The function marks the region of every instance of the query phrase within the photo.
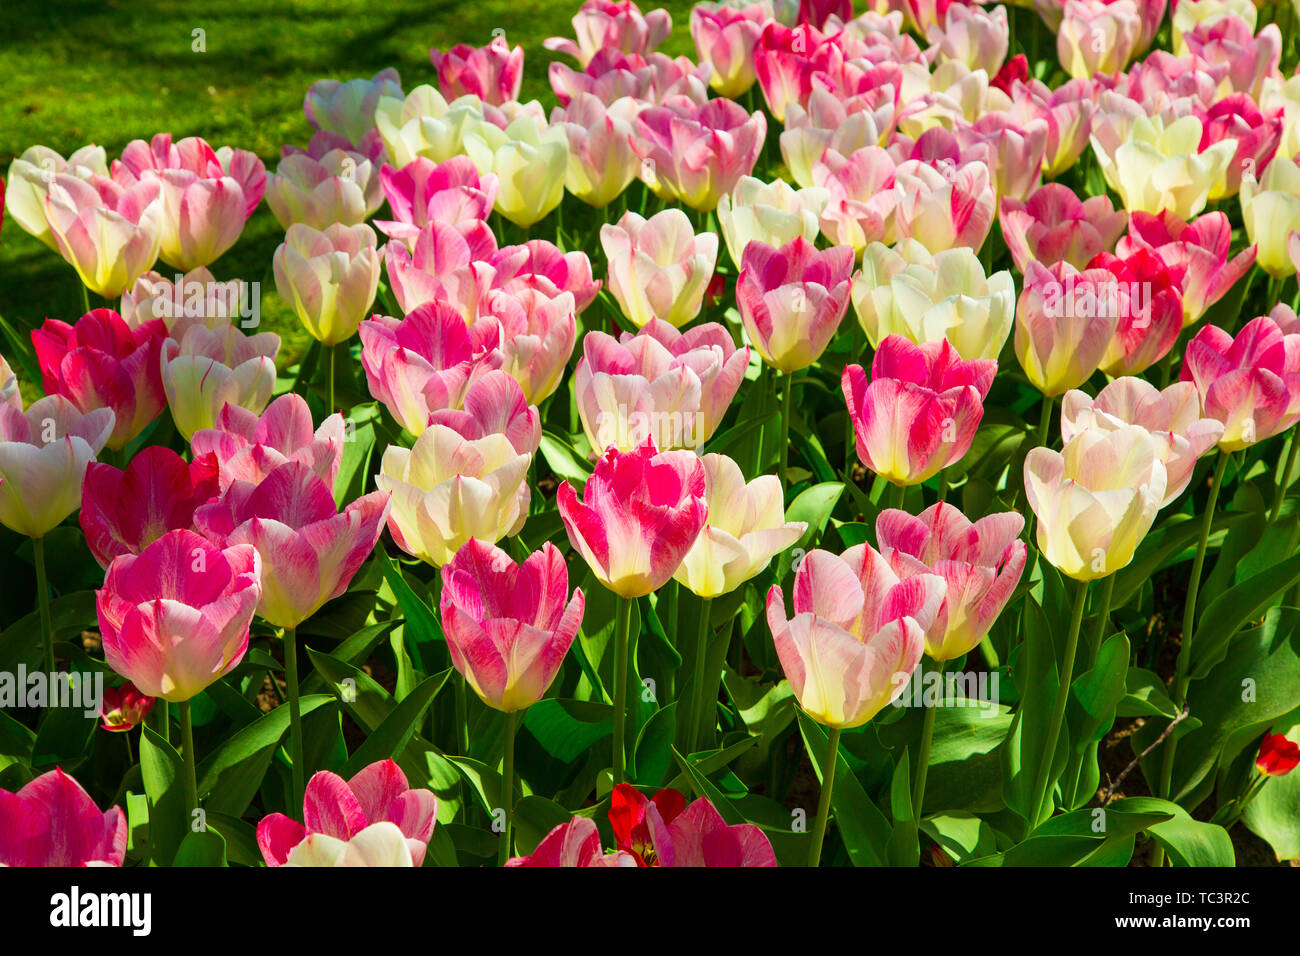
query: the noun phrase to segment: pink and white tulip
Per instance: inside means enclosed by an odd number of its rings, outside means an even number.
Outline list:
[[[126,853],[129,833],[126,815],[121,807],[113,806],[103,813],[84,788],[59,767],[33,779],[16,793],[0,789],[0,867],[51,867],[122,866]]]
[[[138,277],[152,268],[158,257],[161,245],[164,209],[161,183],[151,176],[125,188],[107,177],[95,176],[86,181],[71,173],[59,173],[51,180],[44,201],[45,217],[58,251],[75,269],[87,289],[106,298],[118,297],[132,286]]]
[[[269,332],[246,336],[232,325],[216,330],[195,326],[186,331],[182,340],[168,339],[163,343],[161,366],[163,387],[177,430],[188,440],[197,431],[212,427],[226,403],[238,405],[258,415],[266,408],[274,389],[276,374],[274,359],[280,344],[279,336]]]
[[[608,263],[608,285],[625,317],[638,329],[657,319],[679,328],[694,319],[702,308],[704,293],[714,273],[718,250],[717,233],[707,232],[697,235],[688,217],[680,209],[667,209],[647,219],[631,211],[624,214],[616,225],[606,224],[601,227],[600,236]]]
[[[1024,202],[1008,195],[1001,200],[999,218],[1002,233],[1017,268],[1024,275],[1031,260],[1036,260],[1048,268],[1063,259],[1076,269],[1084,269],[1098,253],[1111,251],[1124,230],[1128,218],[1125,212],[1115,210],[1108,196],[1097,196],[1081,201],[1069,187],[1055,182],[1038,187]]]
[[[273,268],[277,291],[313,338],[327,346],[335,345],[352,337],[373,303],[382,269],[376,234],[367,224],[349,226],[334,224],[321,231],[296,223],[289,227],[285,239],[273,255]]]
[[[444,53],[434,48],[428,52],[437,75],[441,92],[450,101],[466,95],[472,95],[491,105],[500,105],[518,99],[522,79],[524,51],[518,44],[511,49],[503,35],[498,35],[488,45],[476,48],[464,43],[455,45]]]
[[[281,159],[275,172],[267,176],[266,200],[278,223],[286,230],[293,224],[301,224],[321,231],[335,224],[350,226],[362,223],[378,210],[383,201],[378,165],[360,154],[349,150],[334,149],[317,158],[306,154],[290,154]]]
[[[656,194],[666,201],[678,201],[699,211],[709,211],[717,207],[719,200],[734,189],[740,178],[751,173],[761,151],[766,132],[766,121],[763,112],[750,114],[740,105],[728,99],[713,99],[701,106],[677,103],[647,108],[638,115],[633,147],[642,160],[641,177]]]
[[[1014,346],[1017,357],[1031,383],[1047,396],[1054,396],[1081,385],[1096,371],[1107,354],[1119,324],[1123,296],[1112,273],[1102,268],[1078,270],[1063,260],[1048,268],[1031,259],[1028,265],[1023,289],[1016,307]]]

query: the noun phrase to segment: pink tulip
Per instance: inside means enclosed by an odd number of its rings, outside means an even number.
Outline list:
[[[1069,187],[1058,183],[1048,183],[1038,188],[1024,202],[1009,196],[1001,200],[999,218],[1002,233],[1017,268],[1023,275],[1031,259],[1049,267],[1063,260],[1077,269],[1084,269],[1098,253],[1111,251],[1124,229],[1128,216],[1123,210],[1115,211],[1108,196],[1100,195],[1081,201]]]
[[[132,286],[138,277],[152,268],[159,255],[164,211],[161,183],[152,176],[127,188],[104,176],[91,176],[87,181],[70,172],[56,174],[50,182],[44,200],[45,218],[58,251],[75,269],[87,289],[106,298],[118,297]]]
[[[362,322],[359,328],[362,350],[362,361],[370,391],[408,431],[418,436],[428,427],[430,413],[438,409],[459,407],[469,382],[474,356],[469,332],[462,317],[451,307],[440,302],[430,302],[417,308],[401,320],[379,315]]]
[[[0,867],[49,867],[122,866],[128,843],[128,826],[125,812],[115,805],[103,813],[82,786],[58,767],[37,777],[16,793],[0,789]]]
[[[332,151],[341,150],[352,153],[358,162],[363,159],[369,162],[376,168],[382,164],[386,154],[383,141],[376,128],[369,130],[358,144],[354,144],[344,136],[334,132],[318,129],[313,134],[306,148],[286,144],[281,147],[281,158],[296,155],[305,155],[318,161]]]
[[[496,241],[485,222],[473,220],[461,222],[460,227],[440,222],[430,222],[420,229],[410,249],[402,242],[389,242],[384,248],[385,265],[389,283],[400,307],[407,315],[426,303],[444,302],[454,307],[466,323],[478,316],[481,300],[493,283],[494,271],[488,260],[497,252]]]
[[[917,345],[901,335],[888,335],[882,341],[873,359],[870,383],[861,365],[849,365],[843,370],[841,384],[855,432],[858,457],[872,471],[901,486],[919,484],[966,455],[983,414],[983,403],[998,368],[995,359],[963,361],[946,339]]]
[[[1237,151],[1228,165],[1222,181],[1211,188],[1210,199],[1219,199],[1235,195],[1239,191],[1243,175],[1248,173],[1258,179],[1275,155],[1284,130],[1284,115],[1281,107],[1262,112],[1248,94],[1233,94],[1217,101],[1205,111],[1196,111],[1204,126],[1199,149],[1203,151],[1224,139],[1236,140]]]
[[[1229,452],[1242,449],[1287,430],[1300,419],[1300,334],[1285,334],[1273,319],[1266,316],[1252,319],[1235,337],[1214,325],[1205,326],[1188,344],[1180,379],[1194,383],[1200,395],[1205,416],[1222,422],[1225,430],[1219,441],[1220,450]]]
[[[998,195],[1024,200],[1041,183],[1041,170],[1046,154],[1049,127],[1046,122],[1037,119],[1021,124],[1003,114],[989,113],[970,124],[957,123],[955,133],[965,159],[982,160],[989,165],[991,177]]]
[[[787,111],[793,103],[804,107],[814,87],[813,76],[822,69],[843,61],[843,51],[819,29],[808,23],[791,28],[772,20],[765,26],[756,43],[753,57],[756,76],[769,110],[777,121],[784,123]]]
[[[621,850],[608,854],[602,854],[600,833],[594,820],[588,817],[575,816],[567,823],[555,826],[528,857],[513,857],[506,862],[509,867],[637,867],[636,859],[631,854]]]
[[[570,193],[593,207],[603,208],[620,195],[637,175],[640,160],[633,148],[632,138],[636,117],[642,107],[642,103],[624,96],[606,105],[591,93],[581,92],[574,96],[563,109],[557,108],[551,115],[551,125],[562,125],[568,138],[569,154],[565,185]]]
[[[1050,178],[1058,175],[1076,162],[1089,143],[1095,93],[1092,82],[1083,80],[1071,80],[1053,90],[1036,78],[1012,81],[1009,93],[1013,101],[1009,114],[1021,123],[1037,118],[1049,124],[1043,167],[1044,176]]]
[[[295,849],[312,835],[319,834],[347,841],[374,824],[386,822],[396,825],[405,839],[414,866],[421,866],[436,823],[438,802],[434,792],[423,789],[411,789],[403,772],[392,759],[371,763],[348,780],[328,771],[316,772],[308,783],[305,791],[302,823],[283,814],[273,813],[263,818],[257,826],[257,842],[268,867],[284,866]]]
[[[111,732],[126,732],[139,725],[151,711],[156,699],[142,694],[129,681],[118,687],[105,687],[100,707],[101,727]]]
[[[665,789],[648,798],[630,784],[617,784],[611,794],[609,817],[618,849],[632,855],[640,866],[677,867],[725,866],[732,867],[775,867],[777,862],[769,840],[759,827],[753,824],[728,825],[708,799],[703,796],[687,806],[684,796],[675,790]]]
[[[609,47],[599,52],[580,73],[559,62],[551,63],[549,69],[550,84],[562,107],[567,108],[573,100],[586,94],[608,107],[623,99],[633,100],[641,107],[679,101],[702,105],[708,100],[708,79],[712,70],[707,63],[698,66],[685,57],[672,58],[660,53],[651,53],[647,55],[625,54]]]
[[[439,222],[455,226],[486,219],[491,212],[498,185],[495,174],[480,177],[469,157],[458,155],[440,165],[420,156],[399,171],[386,164],[380,169],[380,181],[396,221],[376,221],[374,225],[391,238],[411,244],[429,222]]]
[[[1054,396],[1081,385],[1096,371],[1108,351],[1127,301],[1127,290],[1121,291],[1111,272],[1100,268],[1078,271],[1064,259],[1047,268],[1032,259],[1025,273],[1024,286],[1017,303],[1014,344],[1016,354],[1031,383],[1047,396]]]
[[[252,291],[246,283],[237,279],[219,283],[207,267],[200,267],[185,274],[166,277],[152,270],[141,275],[121,299],[120,315],[134,329],[156,319],[163,321],[171,338],[181,342],[190,327],[197,325],[213,330],[226,327],[237,321],[241,326],[252,317]]]
[[[829,191],[829,200],[820,213],[821,232],[833,245],[850,245],[859,256],[871,242],[891,242],[894,234],[894,212],[899,198],[894,189],[896,163],[883,148],[872,145],[856,150],[846,157],[830,146],[812,166],[811,173],[814,184]]]
[[[332,489],[341,464],[346,433],[343,417],[339,412],[327,417],[318,429],[314,429],[310,410],[305,399],[291,391],[272,401],[261,416],[240,406],[227,404],[217,415],[213,427],[196,432],[190,441],[195,462],[207,458],[218,468],[219,491],[223,493],[235,482],[259,483],[280,465],[293,461],[304,463]]]
[[[794,618],[786,619],[784,592],[774,584],[767,594],[766,614],[780,662],[800,707],[817,722],[837,729],[849,729],[866,723],[902,692],[925,651],[925,632],[933,625],[947,591],[942,576],[918,573],[904,580],[894,573],[886,559],[865,543],[837,555],[819,549],[811,551],[800,564],[794,583]]]
[[[1125,257],[1137,248],[1150,248],[1172,269],[1182,269],[1181,289],[1185,327],[1199,319],[1249,270],[1255,259],[1256,246],[1248,247],[1229,260],[1232,228],[1226,215],[1220,212],[1207,213],[1188,223],[1169,210],[1156,215],[1140,212],[1132,213],[1129,234],[1119,241],[1116,252]]]
[[[239,665],[247,649],[251,619],[262,595],[262,562],[252,545],[237,544],[222,550],[191,530],[178,529],[166,532],[138,555],[122,554],[109,565],[103,588],[96,592],[98,616],[106,662],[115,671],[133,682],[143,693],[175,702],[188,700]]]
[[[737,301],[746,332],[763,359],[779,371],[789,373],[808,367],[821,356],[848,309],[854,256],[851,246],[836,246],[820,252],[801,235],[778,249],[755,240],[748,243],[742,255],[742,270],[737,283]]]
[[[1183,40],[1190,54],[1207,66],[1226,65],[1228,69],[1225,81],[1234,93],[1243,93],[1257,99],[1262,95],[1265,79],[1279,76],[1278,71],[1282,46],[1280,29],[1276,23],[1269,23],[1256,34],[1248,23],[1237,15],[1229,15],[1218,19],[1202,21],[1189,32],[1183,34]]]
[[[929,250],[936,253],[962,244],[978,251],[989,231],[995,214],[996,199],[987,164],[981,161],[943,164],[941,169],[918,160],[906,160],[898,165],[895,178],[895,189],[899,196],[895,217],[897,239],[915,238]]]
[[[602,283],[593,279],[591,261],[584,251],[562,252],[555,244],[543,239],[533,239],[519,246],[507,246],[500,249],[490,262],[494,270],[494,287],[513,294],[523,289],[534,289],[552,299],[562,292],[569,292],[574,296],[576,314],[582,314],[595,299]]]
[[[328,601],[341,596],[377,542],[389,510],[389,494],[379,491],[360,497],[338,513],[332,489],[307,465],[293,460],[272,470],[260,483],[236,482],[218,500],[195,509],[195,528],[223,548],[245,544],[253,546],[261,557],[261,599],[256,613],[276,627],[296,628]]]
[[[134,456],[123,471],[102,463],[91,463],[87,468],[82,485],[82,501],[79,521],[92,554],[101,567],[107,569],[115,558],[124,554],[137,555],[168,531],[192,528],[194,509],[217,496],[219,489],[215,462],[196,453],[193,463],[187,463],[173,451],[163,446],[149,446]]]
[[[1156,363],[1173,348],[1182,327],[1183,310],[1179,285],[1182,280],[1182,267],[1170,267],[1153,251],[1138,248],[1124,258],[1102,252],[1090,264],[1090,269],[1104,268],[1112,274],[1114,284],[1121,290],[1119,319],[1115,333],[1099,367],[1110,376],[1137,375]]]
[[[530,404],[538,405],[558,388],[576,343],[576,320],[573,293],[560,292],[551,298],[533,287],[522,287],[513,292],[493,290],[486,299],[485,316],[479,319],[474,328],[476,344],[487,350],[480,360],[484,365],[509,372],[521,386]]]
[[[371,79],[355,79],[343,82],[332,80],[321,80],[312,84],[306,95],[303,108],[307,119],[313,128],[342,136],[352,147],[361,147],[364,141],[375,129],[375,114],[381,97],[403,97],[399,75],[395,69],[389,68],[378,73]]]
[[[973,70],[982,69],[990,76],[996,75],[1007,55],[1009,44],[1009,25],[1005,7],[995,7],[987,13],[978,6],[961,3],[953,3],[948,6],[941,30],[938,25],[931,27],[927,34],[929,41],[937,45],[939,57],[945,60],[958,60]]]
[[[757,79],[754,64],[754,50],[761,33],[772,14],[771,3],[756,3],[740,8],[721,3],[703,2],[695,5],[690,12],[690,29],[699,61],[712,64],[711,85],[718,95],[734,99],[748,91]]]
[[[946,581],[946,596],[932,626],[926,631],[926,651],[936,662],[955,659],[975,648],[987,634],[1019,583],[1026,563],[1027,545],[1018,538],[1024,526],[1024,517],[1014,511],[991,514],[973,523],[957,508],[939,501],[915,517],[898,509],[883,510],[876,520],[876,536],[883,556],[901,579],[932,572]]]
[[[301,153],[287,155],[281,159],[274,173],[267,176],[266,201],[279,225],[286,230],[293,224],[303,224],[317,230],[324,230],[337,223],[349,226],[360,224],[376,212],[383,202],[377,164],[359,153],[345,149],[334,149],[319,157]]]
[[[648,186],[666,201],[679,201],[699,211],[710,211],[716,207],[721,197],[731,192],[740,178],[751,173],[761,151],[766,132],[766,119],[761,111],[751,115],[742,106],[728,99],[712,99],[700,107],[679,103],[646,108],[637,118],[637,131],[633,146],[642,160],[641,176]]]
[[[788,106],[785,126],[779,137],[781,155],[794,182],[804,188],[815,185],[812,168],[830,148],[844,157],[862,149],[879,146],[883,133],[893,127],[895,107],[892,91],[886,90],[842,100],[840,96],[825,89],[817,88],[810,94],[804,107],[793,103]]]
[[[496,546],[471,538],[442,569],[441,614],[453,663],[486,705],[508,713],[523,709],[542,699],[553,681],[581,623],[586,601],[580,588],[569,597],[567,570],[559,550],[548,542],[519,565]]]
[[[520,386],[509,373],[499,370],[487,370],[473,376],[459,407],[433,410],[429,416],[429,425],[445,425],[472,442],[489,434],[504,434],[518,453],[531,455],[537,451],[541,437],[541,424],[537,408],[529,404]]]
[[[1061,425],[1063,442],[1068,442],[1082,431],[1114,432],[1128,425],[1136,425],[1146,429],[1156,441],[1156,455],[1166,468],[1166,488],[1161,508],[1178,498],[1191,480],[1197,460],[1217,443],[1224,431],[1223,422],[1201,416],[1200,397],[1194,384],[1186,381],[1174,383],[1161,391],[1141,378],[1128,376],[1114,379],[1100,391],[1094,400],[1078,389],[1067,392],[1062,402]]]
[[[602,49],[611,48],[625,53],[646,54],[650,52],[667,38],[672,28],[671,17],[667,10],[657,9],[643,15],[632,0],[586,0],[572,20],[577,43],[567,38],[551,37],[542,42],[546,49],[575,57],[583,67]]]
[[[625,317],[638,328],[657,318],[679,329],[693,320],[702,308],[705,290],[715,271],[718,248],[718,234],[711,232],[696,234],[688,217],[680,209],[667,209],[647,219],[629,210],[616,223],[601,225],[600,238],[609,266],[608,285]]]
[[[163,343],[161,363],[163,386],[176,428],[187,439],[200,430],[212,427],[225,404],[235,404],[259,414],[265,409],[274,389],[276,374],[274,358],[280,343],[279,335],[269,332],[245,335],[231,324],[212,330],[195,324],[186,331],[182,340],[168,339]]]
[[[170,133],[158,133],[150,143],[135,139],[124,149],[121,160],[112,164],[112,177],[126,188],[150,176],[162,183],[161,259],[182,271],[211,264],[236,242],[246,221],[261,200],[267,179],[263,162],[251,152],[226,148],[216,152],[199,137],[187,137],[174,144]]]
[[[168,333],[163,322],[155,320],[131,328],[117,312],[104,308],[88,312],[73,325],[47,317],[41,328],[31,333],[33,345],[42,373],[44,392],[66,396],[83,414],[98,408],[110,408],[115,414],[115,426],[107,446],[119,451],[160,415],[165,405],[160,369],[161,346]]]
[[[476,96],[490,105],[498,105],[517,100],[521,86],[524,57],[523,47],[517,45],[511,50],[503,35],[498,35],[486,46],[477,48],[464,44],[457,44],[444,53],[434,48],[429,51],[433,67],[437,71],[440,91],[448,101],[467,95]]]
[[[654,592],[671,578],[707,521],[705,471],[698,457],[692,451],[658,451],[650,438],[629,453],[611,447],[600,457],[584,488],[582,501],[567,480],[559,486],[557,501],[570,543],[582,555],[595,576],[605,587],[624,598],[635,598]]]
[[[719,425],[744,378],[749,356],[748,346],[737,350],[727,329],[716,322],[698,325],[683,333],[662,320],[653,319],[635,334],[625,332],[618,338],[593,330],[583,338],[583,355],[574,374],[574,387],[579,414],[591,446],[599,451],[612,446],[628,453],[652,437],[658,448],[702,448]]]
[[[97,409],[83,415],[72,402],[60,395],[53,395],[36,401],[24,412],[16,401],[0,405],[0,524],[28,537],[43,537],[80,506],[83,478],[88,465],[104,446],[114,427],[114,414],[109,408]]]
[[[1134,0],[1066,0],[1063,17],[1057,32],[1057,51],[1060,62],[1070,76],[1077,79],[1087,79],[1098,73],[1113,74],[1123,70],[1138,51],[1138,44],[1142,31],[1142,20]]]

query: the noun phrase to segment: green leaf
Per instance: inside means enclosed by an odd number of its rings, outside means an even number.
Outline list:
[[[1184,808],[1173,802],[1150,797],[1134,797],[1115,800],[1107,809],[1141,813],[1169,813],[1172,819],[1152,825],[1148,831],[1165,849],[1171,866],[1193,867],[1198,866],[1231,867],[1236,865],[1234,848],[1228,833],[1223,827],[1216,824],[1194,820]]]
[[[1259,617],[1270,604],[1300,578],[1300,554],[1290,557],[1262,572],[1228,589],[1206,607],[1194,631],[1191,672],[1194,680],[1204,677],[1226,656],[1230,639],[1245,624]]]
[[[569,443],[548,429],[543,429],[539,450],[550,468],[559,479],[569,481],[577,492],[581,493],[592,470],[593,465]]]
[[[572,817],[570,813],[553,801],[537,795],[531,795],[525,797],[515,805],[513,818],[515,849],[518,855],[530,855],[549,832],[557,826],[567,823]]]
[[[1127,672],[1125,680],[1126,693],[1117,706],[1117,716],[1122,717],[1153,716],[1163,716],[1171,719],[1177,715],[1179,710],[1169,697],[1164,681],[1154,672],[1140,668],[1132,667]]]
[[[673,763],[671,751],[676,729],[677,702],[673,701],[656,711],[642,729],[635,748],[636,783],[645,786],[656,786],[661,782]]]
[[[782,580],[789,571],[798,551],[807,551],[824,529],[845,488],[842,482],[824,482],[811,486],[796,497],[787,510],[786,519],[790,522],[799,521],[806,522],[808,527],[795,545],[783,552],[779,559],[777,579]]]
[[[149,801],[149,849],[151,858],[156,865],[164,865],[174,860],[181,843],[189,829],[189,816],[187,811],[183,780],[184,771],[182,758],[170,744],[146,725],[141,725],[140,760],[142,778]]]
[[[1126,812],[1109,808],[1094,808],[1077,810],[1052,817],[1031,833],[1028,838],[1005,851],[973,860],[967,866],[1078,866],[1099,863],[1115,866],[1125,865],[1131,857],[1133,840],[1137,834],[1172,818],[1169,812]],[[1123,852],[1117,854],[1113,852],[1117,844]]]
[[[892,833],[889,821],[872,802],[853,773],[840,747],[831,799],[831,805],[837,830],[854,866],[879,866],[884,864],[888,856]],[[814,770],[819,781],[824,779],[828,734],[822,727],[800,710],[798,714],[799,726]]]
[[[602,702],[546,698],[525,710],[522,725],[537,741],[546,752],[560,762],[568,764],[579,758],[598,742],[611,736],[613,707]]]
[[[447,681],[451,673],[450,669],[425,680],[397,705],[378,727],[373,731],[351,756],[340,773],[344,778],[349,778],[368,765],[377,761],[395,757],[402,753],[421,723],[430,704]]]
[[[223,867],[227,865],[225,840],[218,832],[212,829],[189,832],[182,842],[174,860],[173,867]]]

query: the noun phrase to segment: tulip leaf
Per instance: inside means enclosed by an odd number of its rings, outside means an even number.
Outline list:
[[[840,482],[824,482],[810,487],[797,496],[787,509],[786,518],[788,522],[801,521],[806,522],[807,528],[802,536],[793,546],[782,553],[778,560],[777,581],[784,580],[800,554],[812,548],[829,520],[832,513],[846,486]]]
[[[209,831],[217,833],[224,839],[224,850],[229,864],[254,867],[262,866],[264,862],[256,837],[255,827],[247,821],[208,810],[206,814],[206,820]]]
[[[371,402],[352,406],[345,421],[345,437],[342,455],[334,489],[336,505],[341,508],[365,494],[372,470],[370,464],[376,442],[376,421],[379,417],[377,402]]]
[[[1126,635],[1117,634],[1107,639],[1099,650],[1096,665],[1073,681],[1071,707],[1069,714],[1070,738],[1076,752],[1081,753],[1086,746],[1101,740],[1114,722],[1118,704],[1125,697],[1130,648]]]
[[[1228,589],[1205,608],[1194,630],[1192,649],[1192,675],[1194,679],[1204,678],[1227,655],[1229,642],[1238,629],[1252,620],[1258,618],[1269,605],[1300,578],[1300,554],[1292,556]]]
[[[1054,816],[1035,829],[1026,839],[1007,850],[969,861],[966,865],[979,867],[1125,865],[1131,857],[1136,835],[1173,817],[1169,812],[1131,812],[1099,807],[1078,810]]]
[[[522,724],[547,754],[564,764],[570,764],[601,740],[609,737],[612,732],[612,706],[601,702],[545,698],[524,711]]]
[[[390,758],[395,758],[402,753],[420,725],[429,706],[447,681],[452,672],[448,669],[423,681],[389,713],[380,725],[373,730],[351,756],[340,772],[341,777],[349,778],[371,763]]]
[[[334,648],[331,657],[341,663],[354,665],[364,663],[387,634],[401,622],[397,620],[389,620],[361,628]],[[331,692],[319,670],[315,669],[301,681],[301,690],[302,694]]]
[[[913,814],[909,752],[904,746],[895,768],[890,787],[890,812],[893,822],[893,830],[889,841],[888,856],[891,866],[914,867],[919,864],[919,850],[917,826]]]
[[[997,839],[992,827],[978,816],[962,811],[955,811],[925,817],[921,822],[921,828],[955,864],[959,864],[995,853]]]
[[[31,730],[0,710],[0,771],[13,764],[30,767],[36,736]]]
[[[178,867],[223,867],[227,865],[225,840],[218,832],[212,829],[188,832],[179,848],[172,865]]]
[[[576,492],[581,493],[594,466],[567,441],[548,429],[543,429],[539,449],[544,459],[559,480],[570,482]]]
[[[69,690],[71,706],[58,706],[57,696],[63,691],[53,682],[48,680],[46,693],[55,699],[48,698],[32,749],[31,762],[33,768],[51,768],[57,764],[67,771],[73,770],[89,755],[98,722],[96,708],[85,708],[78,700],[81,692],[76,689]],[[93,691],[93,687],[82,689]],[[88,716],[86,709],[92,710]]]
[[[643,727],[637,741],[635,751],[636,783],[643,786],[656,786],[662,782],[673,762],[671,752],[676,730],[677,701],[672,701],[654,713]]]
[[[32,666],[41,660],[42,650],[41,629],[39,613],[35,610],[0,631],[0,669],[14,671],[20,663]],[[50,603],[51,626],[56,641],[77,635],[86,630],[96,627],[97,617],[95,591],[83,590],[54,598]]]
[[[856,866],[881,866],[886,862],[892,837],[892,829],[888,820],[870,799],[853,773],[841,748],[839,753],[831,798],[834,822],[851,862]],[[829,735],[823,728],[799,709],[798,722],[813,768],[819,781],[823,780]],[[812,826],[813,808],[809,808],[808,826]]]
[[[1011,662],[1011,669],[1020,697],[1003,751],[1003,794],[1006,805],[1025,820],[1032,828],[1036,787],[1041,775],[1048,774],[1047,792],[1050,804],[1051,783],[1063,768],[1066,756],[1065,749],[1057,745],[1053,769],[1041,766],[1047,743],[1046,738],[1059,681],[1057,674],[1054,647],[1046,614],[1032,595],[1026,595],[1022,617],[1023,640]]]
[[[142,778],[149,801],[149,855],[154,865],[170,865],[189,828],[189,815],[187,811],[183,780],[184,768],[181,756],[171,744],[146,725],[141,725],[140,760]]]
[[[1117,706],[1117,716],[1122,717],[1151,716],[1163,716],[1171,719],[1178,714],[1178,708],[1169,697],[1167,685],[1158,675],[1151,671],[1130,666],[1125,677],[1126,693]]]
[[[348,712],[367,733],[378,727],[396,705],[389,694],[369,675],[352,665],[339,660],[330,655],[307,648],[313,667],[326,683],[326,689],[340,700]]]
[[[1180,559],[1185,550],[1195,547],[1202,527],[1202,520],[1199,516],[1175,515],[1161,524],[1144,538],[1131,562],[1115,573],[1115,582],[1112,598],[1112,608],[1118,609],[1128,603],[1157,571]],[[1218,513],[1213,520],[1211,528],[1212,535],[1241,523],[1245,516],[1223,513]]]
[[[398,564],[381,549],[380,554],[381,566],[385,580],[395,594],[405,620],[404,635],[407,639],[407,646],[415,656],[415,664],[423,670],[425,665],[421,656],[421,645],[434,642],[443,643],[445,638],[434,611],[424,600],[417,595],[405,578]]]
[[[1107,812],[1118,811],[1141,813],[1168,813],[1172,819],[1152,825],[1147,832],[1165,848],[1171,866],[1192,867],[1206,866],[1219,867],[1232,867],[1236,865],[1235,853],[1231,839],[1224,828],[1216,824],[1194,820],[1184,808],[1170,801],[1149,797],[1134,797],[1116,800],[1108,806]]]
[[[553,801],[537,795],[531,795],[523,798],[515,805],[513,818],[515,851],[516,855],[525,856],[534,852],[537,846],[555,827],[568,823],[572,818],[571,814]]]

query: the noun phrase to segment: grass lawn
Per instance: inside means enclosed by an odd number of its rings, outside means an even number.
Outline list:
[[[399,71],[405,91],[436,80],[427,49],[491,42],[495,28],[527,51],[522,99],[540,99],[548,114],[556,104],[547,79],[547,65],[555,55],[541,47],[546,36],[572,34],[570,22],[580,0],[481,0],[475,3],[399,0],[206,0],[202,5],[162,0],[121,0],[97,3],[68,0],[11,0],[6,11],[7,40],[0,44],[0,164],[4,169],[29,146],[42,143],[65,155],[89,141],[104,146],[111,161],[129,141],[167,131],[177,138],[197,134],[216,147],[228,145],[255,151],[272,171],[284,143],[305,146],[312,132],[301,110],[305,92],[315,79],[368,77],[390,65]],[[77,274],[57,255],[9,221],[0,234],[0,314],[23,334],[48,316],[73,321],[82,311]],[[282,335],[281,368],[296,362],[309,337],[275,293],[270,259],[284,235],[264,202],[248,223],[238,243],[211,267],[217,278],[261,281],[263,327]],[[695,56],[688,28],[689,3],[674,0],[663,4],[674,15],[674,31],[662,52]],[[200,29],[207,52],[193,52]]]

